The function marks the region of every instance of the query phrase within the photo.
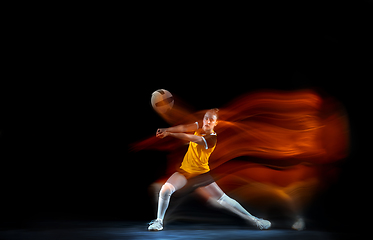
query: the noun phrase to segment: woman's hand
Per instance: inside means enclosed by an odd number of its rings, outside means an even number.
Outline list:
[[[159,129],[158,129],[156,133],[156,137],[161,138],[163,138],[169,135],[171,133],[167,131],[167,128],[161,128]]]

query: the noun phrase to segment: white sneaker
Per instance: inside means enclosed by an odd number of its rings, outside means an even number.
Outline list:
[[[270,221],[259,218],[253,217],[250,222],[259,229],[261,230],[265,230],[270,228],[271,227],[271,223]]]
[[[154,219],[156,220],[152,220],[149,224],[148,230],[151,231],[159,231],[163,230],[163,224],[161,220],[159,219]]]
[[[305,220],[304,222],[303,218],[298,218],[296,222],[292,225],[292,229],[294,229],[300,231],[304,230],[305,228]]]

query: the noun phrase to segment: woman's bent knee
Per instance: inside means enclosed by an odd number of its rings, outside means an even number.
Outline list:
[[[171,184],[167,182],[162,186],[162,187],[160,191],[159,196],[162,198],[166,198],[171,196],[175,191],[175,187]]]

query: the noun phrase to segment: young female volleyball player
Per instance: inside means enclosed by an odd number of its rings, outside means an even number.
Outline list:
[[[257,218],[252,215],[247,211],[236,201],[225,194],[215,182],[209,172],[210,171],[208,163],[209,157],[216,147],[217,135],[214,131],[214,127],[218,124],[218,109],[211,109],[206,112],[203,119],[203,125],[200,129],[198,122],[187,125],[181,125],[157,130],[156,137],[161,138],[170,136],[184,140],[190,141],[188,150],[183,159],[180,169],[172,175],[162,187],[159,193],[158,210],[156,219],[149,223],[148,231],[158,231],[163,230],[163,220],[172,194],[183,187],[189,182],[194,182],[193,187],[196,188],[198,193],[208,196],[209,202],[218,207],[226,209],[251,223],[260,229],[268,229],[272,225],[269,221]],[[195,131],[194,135],[185,133],[185,132]]]

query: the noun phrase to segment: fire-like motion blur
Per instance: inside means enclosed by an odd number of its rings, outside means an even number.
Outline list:
[[[300,230],[305,226],[301,216],[308,203],[321,191],[325,190],[338,176],[337,162],[343,159],[348,155],[349,147],[349,134],[347,117],[342,106],[334,99],[330,97],[323,97],[311,90],[289,92],[277,91],[262,91],[242,96],[236,99],[229,104],[220,108],[219,117],[219,123],[215,129],[218,135],[217,146],[209,161],[211,172],[217,183],[227,194],[231,195],[244,205],[250,205],[270,215],[274,205],[282,209],[282,214],[294,219],[298,219],[292,227]],[[154,136],[133,145],[133,150],[152,149],[172,151],[168,158],[168,175],[158,181],[162,184],[180,165],[185,148],[181,147],[184,143],[172,138],[158,139]],[[191,113],[175,105],[173,110],[161,116],[172,125],[178,124],[191,123],[202,119],[205,110]]]

